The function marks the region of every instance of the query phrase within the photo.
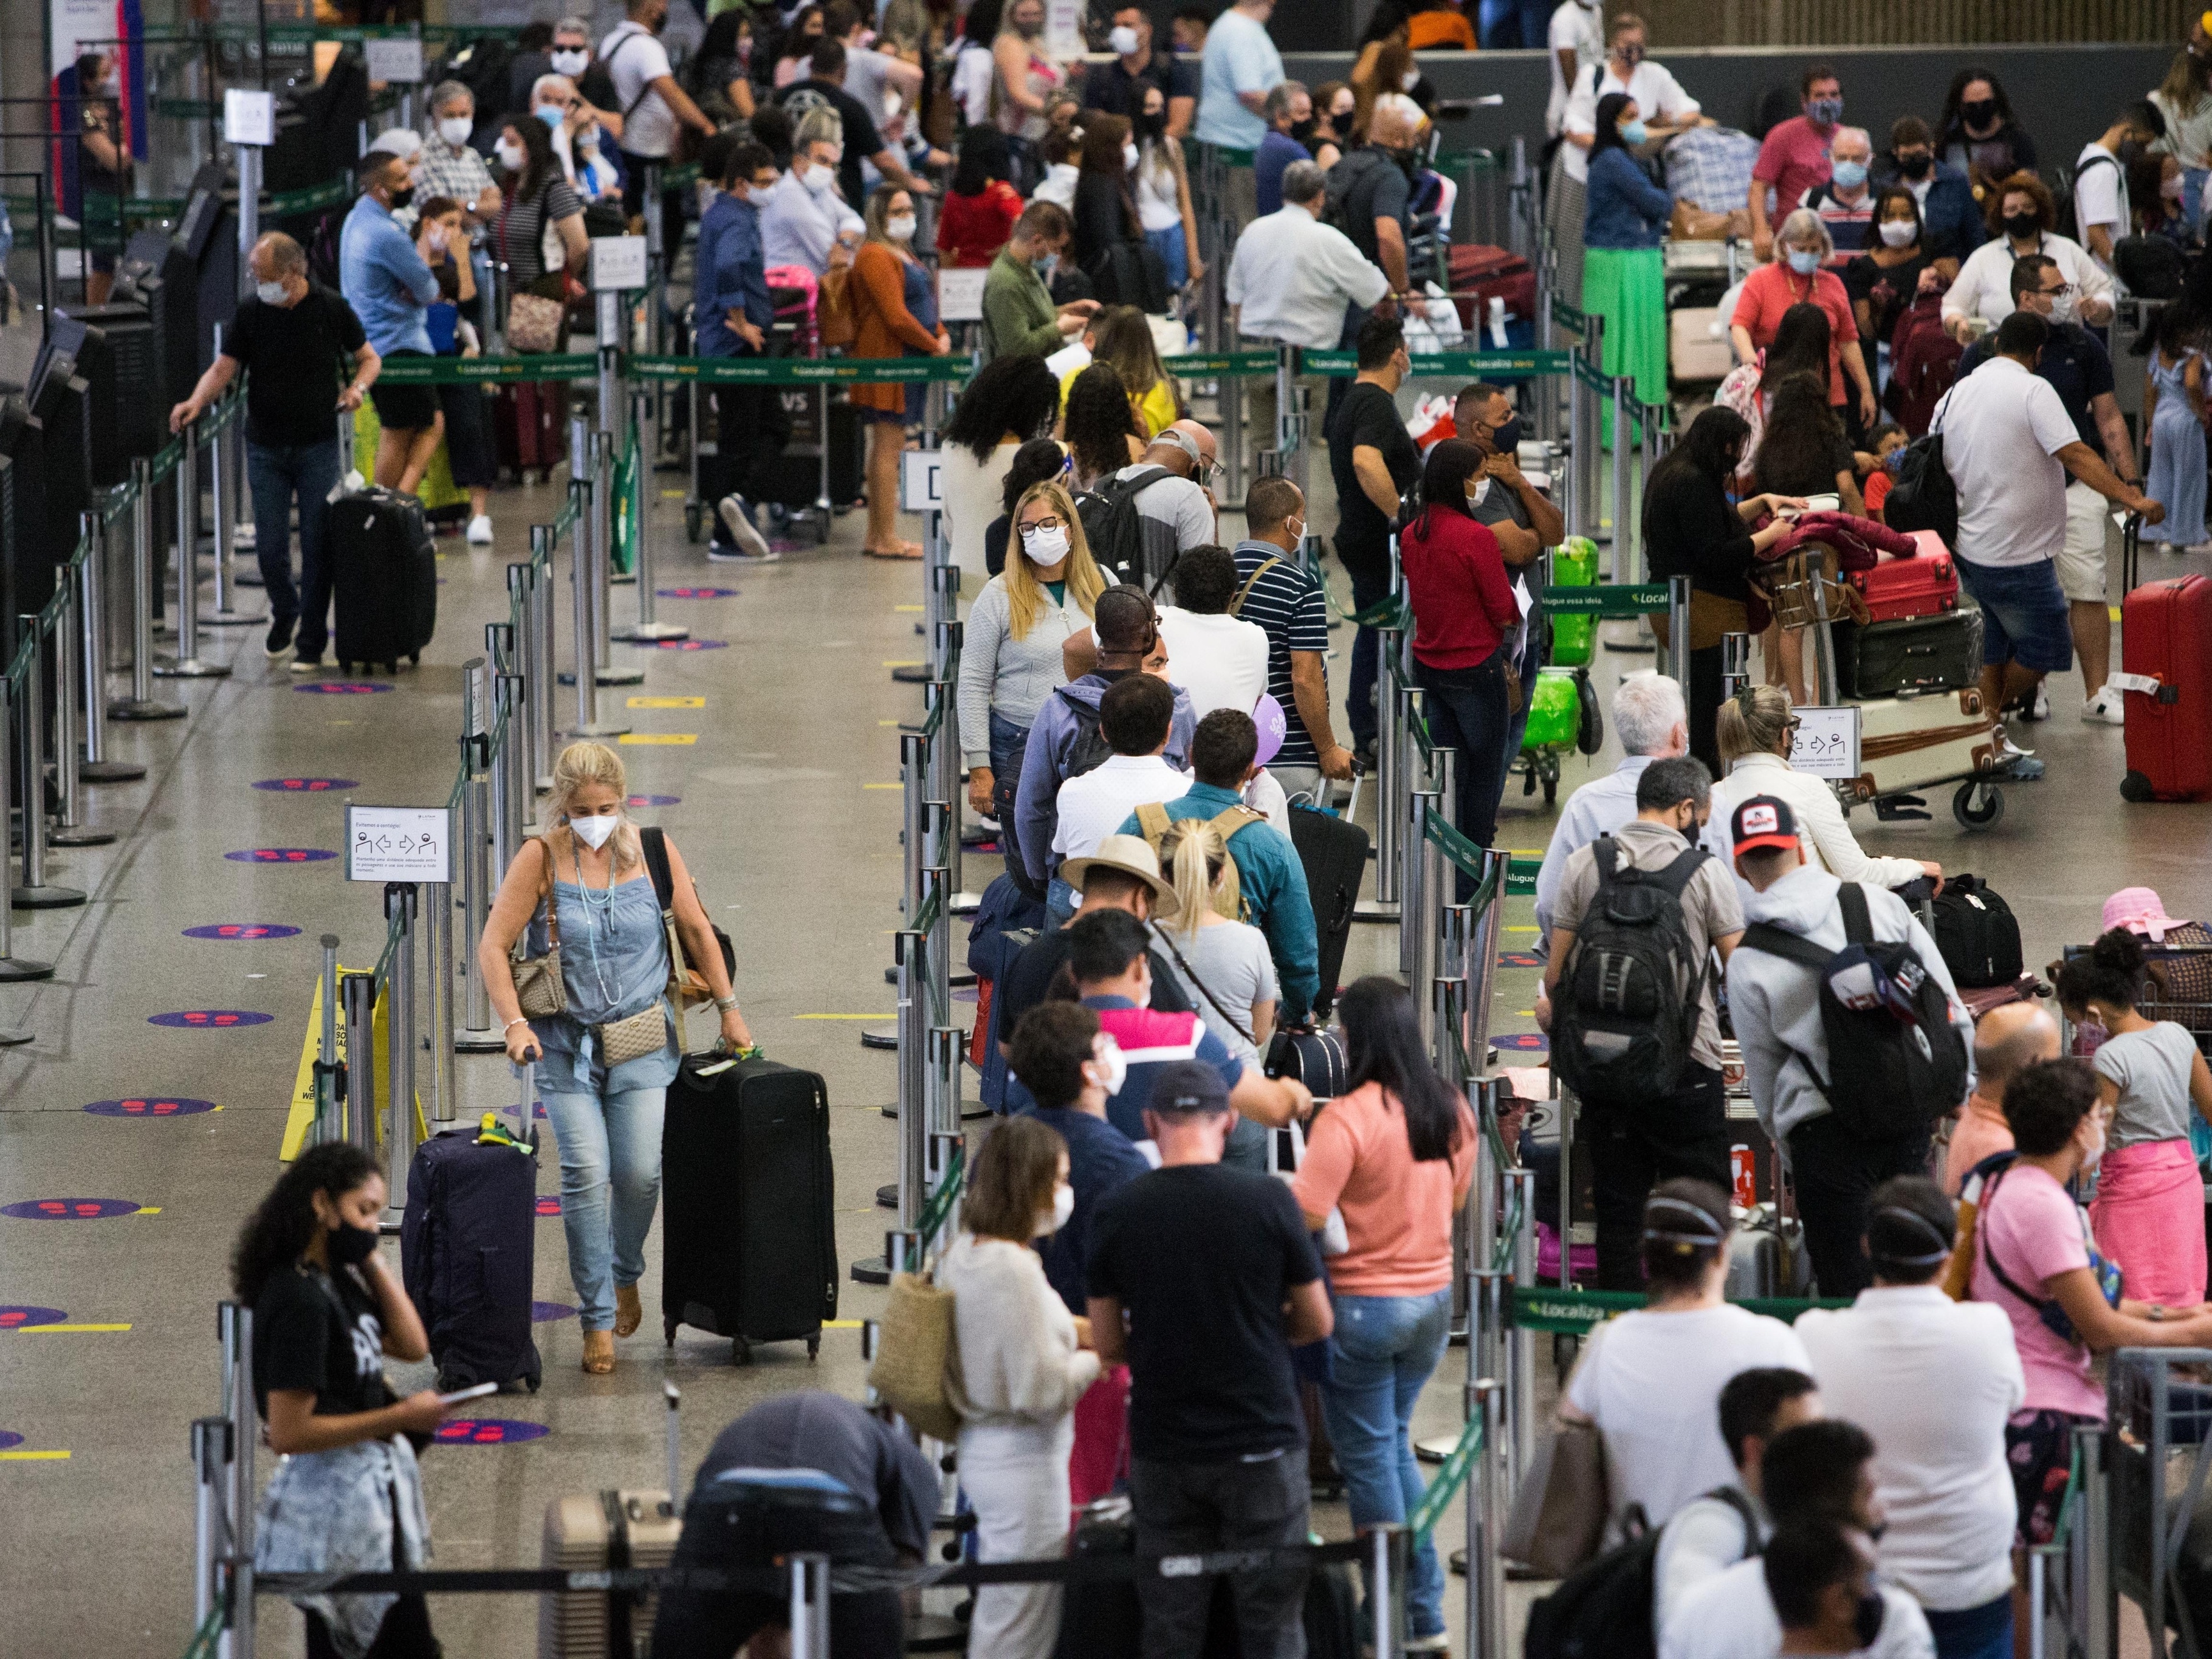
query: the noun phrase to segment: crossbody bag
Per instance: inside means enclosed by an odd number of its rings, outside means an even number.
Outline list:
[[[519,933],[510,956],[509,968],[521,1014],[534,1020],[566,1014],[568,1006],[562,963],[557,908],[552,890],[552,848],[544,837],[531,837],[543,852],[544,865],[537,907],[546,917],[549,946],[545,952],[533,958],[522,954],[528,928]]]

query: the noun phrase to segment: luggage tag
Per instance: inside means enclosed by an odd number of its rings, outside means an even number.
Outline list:
[[[732,1049],[724,1040],[719,1039],[710,1054],[713,1057],[693,1069],[695,1077],[704,1079],[718,1076],[730,1069],[741,1060],[758,1057],[761,1052],[757,1044],[741,1049]]]

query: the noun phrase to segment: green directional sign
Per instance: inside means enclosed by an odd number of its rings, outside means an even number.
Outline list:
[[[1670,605],[1670,590],[1666,583],[1586,586],[1548,586],[1539,590],[1539,601],[1553,616],[1584,615],[1607,619],[1626,619],[1649,613],[1667,611]]]

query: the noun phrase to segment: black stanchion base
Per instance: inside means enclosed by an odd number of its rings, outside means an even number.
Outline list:
[[[878,1285],[887,1285],[892,1277],[885,1257],[878,1256],[854,1261],[849,1270],[853,1282]]]
[[[913,666],[895,668],[890,671],[890,677],[896,683],[915,684],[927,684],[932,678],[930,671],[925,664]]]
[[[36,887],[17,885],[11,889],[9,897],[11,908],[33,910],[70,908],[85,903],[88,896],[80,890],[48,884]]]
[[[51,979],[54,972],[53,964],[12,956],[0,958],[0,983],[27,982]]]
[[[457,1036],[453,1045],[455,1054],[501,1054],[505,1052],[505,1044],[499,1037],[494,1036],[483,1037]]]
[[[876,1194],[876,1202],[878,1206],[896,1210],[898,1205],[898,1188],[896,1182],[879,1186]]]
[[[904,1632],[904,1652],[910,1653],[959,1652],[967,1645],[967,1626],[957,1619],[935,1614],[916,1614],[906,1620]]]
[[[79,778],[83,782],[100,783],[136,781],[144,778],[146,768],[139,764],[118,761],[103,760],[79,763]]]
[[[152,668],[153,676],[161,678],[185,679],[218,678],[229,677],[233,670],[229,665],[210,662],[197,658],[158,659]]]
[[[50,830],[47,838],[49,846],[75,848],[112,844],[117,838],[115,833],[86,828]]]
[[[34,1034],[27,1030],[21,1028],[0,1027],[0,1048],[27,1045],[34,1040]]]
[[[866,1048],[896,1051],[898,1047],[896,1026],[864,1029],[860,1035],[860,1045]]]
[[[182,707],[150,700],[124,699],[111,702],[107,712],[109,720],[125,722],[149,722],[184,718],[187,711]]]
[[[963,1102],[961,1112],[961,1121],[964,1122],[978,1121],[995,1115],[992,1109],[978,1102]]]

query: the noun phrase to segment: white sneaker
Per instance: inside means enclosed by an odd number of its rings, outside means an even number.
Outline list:
[[[2046,688],[2039,682],[2028,717],[2034,721],[2046,721],[2050,716],[2050,706]]]
[[[2108,684],[2100,689],[2083,707],[2082,716],[2083,720],[2118,726],[2125,726],[2124,694]]]
[[[744,498],[734,493],[722,498],[718,504],[719,517],[734,541],[739,552],[752,560],[763,562],[771,562],[778,556],[753,523]]]
[[[465,539],[470,545],[489,546],[494,543],[493,527],[488,514],[476,514],[470,521],[466,528]]]

